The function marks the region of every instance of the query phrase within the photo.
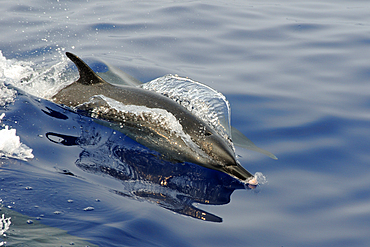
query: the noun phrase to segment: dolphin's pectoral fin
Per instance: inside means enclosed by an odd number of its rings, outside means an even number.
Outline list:
[[[269,157],[276,160],[278,159],[275,155],[268,151],[258,147],[248,138],[245,135],[235,128],[231,126],[231,128],[232,140],[235,145],[243,148],[258,152],[268,156]]]
[[[88,65],[77,56],[71,53],[67,52],[66,51],[66,56],[75,64],[78,69],[80,76],[80,77],[77,81],[77,82],[85,85],[89,85],[102,83],[106,83],[102,78],[97,75]]]

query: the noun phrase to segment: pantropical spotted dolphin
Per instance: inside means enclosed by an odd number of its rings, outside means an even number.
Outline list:
[[[82,110],[90,116],[100,120],[104,124],[126,134],[139,143],[158,152],[166,158],[174,161],[194,163],[205,167],[223,172],[253,185],[257,184],[256,178],[252,174],[242,167],[236,159],[234,151],[216,131],[201,119],[179,104],[165,96],[155,92],[132,86],[119,86],[108,83],[99,76],[84,62],[74,54],[67,52],[66,56],[74,62],[78,69],[80,77],[77,81],[64,88],[51,98],[53,102]]]

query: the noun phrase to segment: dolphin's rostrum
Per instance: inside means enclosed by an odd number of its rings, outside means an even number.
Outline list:
[[[250,184],[257,184],[256,180],[252,174],[242,167],[236,159],[234,151],[218,133],[206,123],[179,104],[167,97],[155,92],[132,86],[119,85],[113,85],[105,81],[99,76],[84,62],[74,54],[67,52],[66,54],[77,66],[80,76],[78,80],[58,92],[52,99],[55,103],[62,104],[78,109],[97,119],[101,123],[126,134],[137,142],[162,154],[164,158],[181,162],[191,162],[209,168],[221,171],[246,182]],[[162,121],[169,121],[178,125],[180,131],[175,131]]]

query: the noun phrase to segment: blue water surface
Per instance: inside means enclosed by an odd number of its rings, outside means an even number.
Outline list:
[[[190,77],[223,93],[231,104],[232,124],[259,146],[274,153],[279,159],[273,160],[261,154],[238,148],[239,161],[248,171],[264,173],[268,182],[253,190],[246,190],[242,184],[224,174],[191,164],[176,164],[160,159],[160,155],[138,144],[126,137],[62,107],[19,90],[15,102],[1,108],[0,113],[6,113],[2,123],[16,129],[22,143],[33,149],[34,158],[27,161],[2,158],[0,170],[0,196],[3,206],[50,227],[56,227],[98,246],[369,246],[370,200],[369,162],[370,138],[369,81],[370,29],[369,4],[365,1],[188,1],[3,1],[0,7],[0,50],[8,61],[29,61],[34,71],[43,71],[62,61],[64,51],[71,51],[85,60],[99,64],[108,63],[145,82],[169,73]],[[12,224],[4,238],[10,247],[22,232],[12,231]]]

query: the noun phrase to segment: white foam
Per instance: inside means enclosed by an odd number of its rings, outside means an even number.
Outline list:
[[[31,159],[35,157],[32,153],[33,150],[24,144],[20,142],[20,137],[16,135],[16,129],[9,129],[9,126],[5,125],[3,129],[0,130],[0,157],[5,158],[13,158],[23,160]],[[4,118],[5,114],[3,112],[0,116],[0,123],[3,118]]]
[[[0,107],[2,107],[6,105],[7,104],[14,102],[16,95],[16,91],[5,86],[3,82],[0,82]]]
[[[38,68],[33,62],[20,61],[12,59],[6,59],[0,50],[0,104],[4,98],[9,100],[8,91],[4,90],[4,84],[10,84],[26,92],[35,96],[47,99],[50,98],[57,93],[60,89],[73,82],[74,80],[65,76],[64,73],[67,67],[67,61],[65,57],[62,53],[63,48],[58,50],[61,58],[61,61],[47,69],[43,68]]]
[[[33,70],[31,67],[32,63],[7,59],[3,56],[1,50],[0,52],[0,81],[1,81],[8,84],[13,84],[18,82],[22,80],[22,78],[27,78],[32,76]]]

